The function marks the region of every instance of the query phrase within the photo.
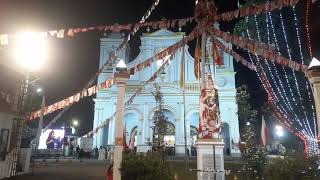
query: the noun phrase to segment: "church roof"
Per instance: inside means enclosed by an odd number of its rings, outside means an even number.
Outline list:
[[[181,36],[185,34],[184,32],[174,32],[169,30],[165,28],[164,28],[162,29],[161,29],[157,31],[150,33],[143,33],[143,34],[142,38],[155,37],[167,37],[167,38],[171,36]]]

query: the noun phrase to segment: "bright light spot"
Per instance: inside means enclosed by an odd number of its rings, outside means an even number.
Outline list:
[[[282,137],[284,135],[284,131],[282,126],[276,125],[275,128],[275,134],[280,137]]]
[[[75,129],[76,128],[72,127],[71,126],[72,134],[75,134]]]
[[[247,122],[246,125],[249,126],[252,124],[249,122]]]
[[[37,93],[42,93],[43,91],[44,90],[40,87],[39,86],[36,90]]]
[[[29,32],[21,32],[16,35],[16,44],[14,54],[17,64],[30,71],[32,71],[36,70],[40,68],[44,65],[44,62],[47,58],[47,42],[45,37],[40,35],[39,33]]]
[[[73,120],[73,124],[74,126],[78,126],[78,124],[79,124],[77,120]]]
[[[123,59],[120,59],[120,60],[116,66],[116,68],[127,68],[127,67]]]

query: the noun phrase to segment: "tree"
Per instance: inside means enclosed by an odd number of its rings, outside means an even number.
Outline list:
[[[152,125],[153,132],[153,136],[152,149],[158,151],[163,152],[164,150],[164,137],[167,131],[167,119],[164,114],[164,110],[163,108],[164,104],[163,99],[163,95],[162,95],[160,86],[157,84],[155,84],[155,91],[152,92],[156,102],[156,107],[153,118],[153,127]]]
[[[244,129],[243,128],[247,122],[254,123],[258,113],[257,110],[253,109],[250,103],[250,95],[248,92],[248,87],[247,85],[243,85],[239,87],[238,86],[236,96],[238,107],[238,114],[240,126],[240,129]]]
[[[257,146],[258,142],[257,144],[256,134],[253,128],[252,124],[246,126],[246,130],[243,136],[245,140],[244,150],[242,154],[243,157],[245,161],[245,163],[243,167],[243,172],[248,178],[252,177],[255,179],[263,179],[265,167],[266,165],[267,159],[266,155],[267,155],[265,151]]]

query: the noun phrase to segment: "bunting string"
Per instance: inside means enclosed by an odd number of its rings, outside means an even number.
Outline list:
[[[127,35],[127,36],[119,46],[113,52],[109,53],[109,60],[107,60],[94,76],[93,75],[87,84],[84,89],[85,90],[94,84],[94,83],[97,78],[101,73],[103,69],[104,69],[109,65],[111,68],[112,64],[112,60],[116,58],[117,52],[118,52],[125,47],[125,46],[130,39],[130,34],[134,34],[133,35],[138,31],[139,27],[135,28],[133,29],[135,30],[131,30],[131,33]],[[47,129],[58,120],[59,120],[66,111],[70,108],[73,103],[68,104],[70,105],[64,107],[62,111],[56,116],[55,115],[54,119],[44,128]],[[151,6],[147,11],[146,13],[139,22],[140,24],[144,22],[151,14],[151,13],[159,3],[159,0],[155,0]]]
[[[281,9],[284,7],[294,6],[300,1],[298,0],[274,0],[274,1],[261,4],[255,5],[252,6],[239,8],[239,9],[234,11],[223,13],[214,18],[214,21],[230,21],[237,18],[240,18],[248,16],[257,15],[263,13],[269,12],[277,9]]]
[[[114,83],[114,79],[113,77],[97,85],[95,85],[80,92],[76,93],[76,94],[58,102],[48,106],[45,108],[44,115],[51,113],[71,105],[74,103],[78,102],[80,99],[91,96],[95,94],[100,90],[105,90],[111,87]],[[151,64],[159,59],[163,59],[169,55],[176,51],[183,46],[188,42],[192,40],[196,37],[196,31],[193,31],[187,36],[181,40],[176,43],[157,53],[153,56],[142,62],[138,64],[133,68],[135,73],[136,72],[137,72],[149,67],[150,67]],[[40,117],[41,113],[41,109],[30,114],[29,120],[36,119],[34,118]],[[129,68],[129,72],[131,71]]]
[[[219,41],[217,40],[215,40],[216,45],[223,51],[227,53],[232,56],[235,60],[236,62],[240,63],[251,70],[255,71],[255,65],[247,61],[247,60],[237,53],[230,48],[228,48]]]
[[[77,34],[82,33],[94,31],[109,31],[118,32],[125,31],[129,30],[136,31],[140,28],[147,27],[154,30],[158,29],[167,28],[171,28],[182,27],[190,23],[194,22],[194,17],[190,17],[188,18],[176,19],[168,20],[164,20],[148,22],[139,23],[133,24],[126,24],[118,25],[120,24],[108,25],[103,25],[87,27],[75,28],[62,29],[56,30],[51,30],[37,33],[40,37],[47,38],[57,38],[59,39],[67,37],[75,37]],[[0,45],[4,46],[9,44],[11,40],[15,40],[17,38],[17,34],[0,34]]]
[[[178,46],[173,45],[174,49],[173,47],[172,51],[168,51],[169,54],[163,53],[160,52],[160,57],[166,57],[169,55],[169,57],[160,67],[146,82],[144,82],[142,86],[128,99],[124,105],[125,108],[130,105],[131,105],[135,97],[139,95],[142,91],[146,85],[152,82],[158,77],[162,74],[161,73],[165,70],[165,68],[169,66],[169,62],[173,60],[176,52],[179,48],[183,48],[187,43],[188,42],[192,40],[196,37],[195,29],[194,31],[189,34],[190,35],[184,38],[176,44],[178,44]],[[95,134],[101,129],[105,127],[109,124],[109,122],[115,119],[116,113],[116,111],[112,116],[108,118],[98,126],[91,131],[82,137],[91,137]]]
[[[275,52],[271,46],[265,43],[261,42],[256,42],[255,40],[251,40],[247,38],[237,36],[215,29],[209,27],[209,28],[206,29],[212,34],[217,36],[221,38],[228,43],[231,43],[241,48],[248,50],[253,54],[256,54],[263,57],[264,58],[277,63],[282,66],[286,66],[296,71],[301,71],[305,73],[306,69],[307,70],[308,66],[300,64],[294,61],[288,59],[279,55],[279,54]]]

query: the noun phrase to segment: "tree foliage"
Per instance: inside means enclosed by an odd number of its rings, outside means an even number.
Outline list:
[[[161,91],[161,89],[159,85],[155,84],[155,89],[152,93],[155,99],[156,103],[156,108],[154,112],[153,120],[153,124],[152,128],[153,130],[153,134],[152,149],[154,150],[161,151],[163,152],[165,147],[164,146],[164,136],[166,135],[168,127],[167,120],[167,119],[164,114],[164,107],[163,109],[164,104],[163,99],[163,95]]]

